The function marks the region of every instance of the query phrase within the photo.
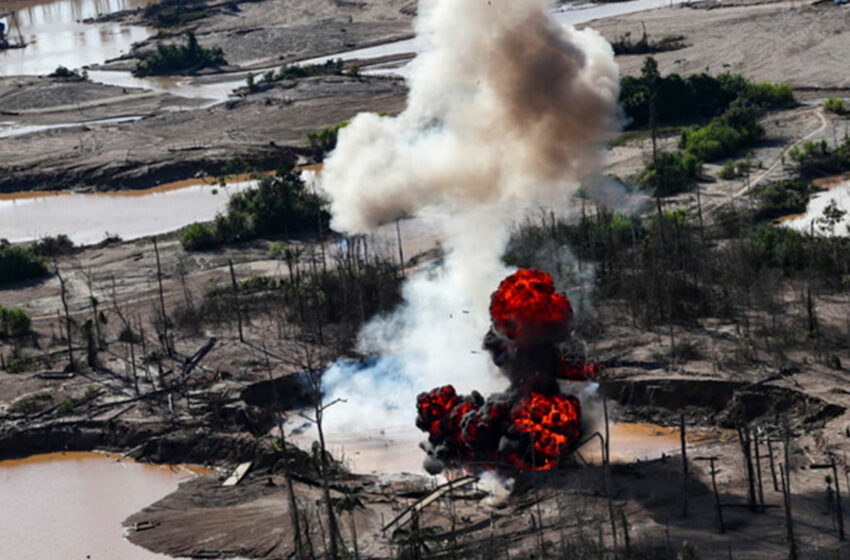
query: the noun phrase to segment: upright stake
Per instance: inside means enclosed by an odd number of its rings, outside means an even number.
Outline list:
[[[231,277],[234,302],[237,317],[239,340],[244,343],[243,327],[241,309],[238,292],[238,286],[236,280],[233,263],[231,259],[228,259],[229,268]]]
[[[789,455],[790,441],[790,429],[785,419],[784,428],[784,467],[780,464],[780,470],[782,481],[783,491],[785,502],[786,519],[787,539],[789,543],[789,560],[798,560],[793,522],[790,477],[790,459]]]

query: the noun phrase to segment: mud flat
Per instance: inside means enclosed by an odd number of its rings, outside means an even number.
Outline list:
[[[202,45],[221,47],[229,64],[241,67],[259,67],[279,64],[285,61],[329,54],[410,37],[416,3],[411,0],[381,0],[377,2],[338,2],[331,0],[263,0],[235,3],[236,11],[232,9],[233,3],[200,2],[198,8],[208,12],[207,16],[190,23]],[[180,29],[170,37],[168,33],[158,39],[149,39],[136,44],[131,52],[118,60],[105,64],[102,68],[125,69],[135,64],[134,60],[154,48],[157,40],[179,39]],[[140,8],[108,16],[107,20],[138,25],[153,25]]]
[[[406,89],[397,79],[326,76],[291,82],[279,82],[271,89],[207,109],[195,111],[176,111],[156,109],[151,113],[138,115],[146,107],[171,105],[168,97],[142,93],[123,108],[112,103],[91,103],[84,121],[62,112],[26,116],[28,126],[36,123],[79,122],[79,127],[57,128],[0,139],[1,172],[0,191],[49,190],[75,188],[94,190],[115,190],[125,188],[142,188],[204,174],[215,175],[228,160],[240,158],[262,169],[273,169],[282,157],[303,152],[308,132],[339,123],[363,111],[395,113],[404,106]],[[139,120],[122,123],[97,123],[98,119],[117,114],[145,116]],[[36,91],[54,88],[50,82],[34,81],[21,88]],[[108,99],[116,90],[105,86],[86,86],[97,90]]]

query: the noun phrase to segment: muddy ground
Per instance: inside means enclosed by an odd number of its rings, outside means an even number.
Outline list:
[[[80,187],[90,190],[109,190],[144,187],[195,176],[218,173],[222,165],[238,157],[262,169],[273,169],[286,154],[303,152],[308,133],[344,121],[363,111],[396,113],[403,108],[406,90],[399,80],[369,77],[326,76],[296,81],[275,83],[273,88],[206,109],[190,111],[170,110],[176,102],[172,96],[138,92],[91,84],[74,86],[95,99],[82,106],[69,103],[65,92],[51,98],[48,93],[57,86],[48,78],[26,80],[20,88],[10,87],[12,99],[5,120],[32,125],[49,125],[59,123],[79,123],[78,127],[43,130],[35,133],[0,138],[0,160],[4,161],[0,191],[44,190]],[[22,90],[43,93],[44,100],[38,110],[20,107],[20,98],[30,99]],[[98,124],[89,121],[119,116],[143,116],[134,122]]]
[[[181,35],[188,29],[193,30],[202,46],[221,47],[230,66],[246,68],[272,66],[288,61],[334,53],[410,37],[413,33],[412,24],[416,9],[416,2],[412,0],[381,0],[373,2],[357,2],[334,0],[263,0],[242,2],[207,2],[209,15],[180,28],[160,30],[159,36],[140,43],[124,59],[102,65],[104,69],[132,69],[137,59],[153,49],[158,41],[182,40]],[[106,19],[144,25],[153,25],[152,21],[140,10],[108,15]]]

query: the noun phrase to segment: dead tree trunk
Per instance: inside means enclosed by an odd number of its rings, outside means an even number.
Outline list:
[[[65,315],[65,325],[67,345],[67,350],[69,362],[69,370],[73,372],[76,368],[73,354],[72,339],[72,320],[69,311],[67,300],[67,295],[66,282],[59,269],[57,261],[54,256],[53,262],[54,268],[54,272],[60,283],[60,291],[61,301]]]
[[[737,429],[738,437],[744,459],[747,476],[748,504],[750,511],[757,511],[754,472],[751,456],[751,444],[749,428],[744,428],[738,425]]]
[[[682,516],[687,518],[688,512],[688,492],[687,488],[688,480],[688,466],[687,455],[686,434],[685,419],[684,414],[680,414],[680,437],[682,460]]]
[[[757,487],[759,503],[761,511],[764,513],[765,509],[762,474],[761,465],[760,459],[761,460],[758,435],[758,430],[752,430],[754,447],[757,479]]]
[[[242,317],[238,286],[235,275],[233,264],[231,259],[228,259],[230,273],[232,285],[234,306],[236,312],[239,338],[240,342],[245,342],[243,332],[243,328]]]
[[[165,305],[160,256],[156,239],[153,239],[153,244],[155,252],[157,271],[158,292],[159,294],[162,328],[163,346],[167,355],[171,357],[172,351],[169,341],[168,330],[168,318]]]

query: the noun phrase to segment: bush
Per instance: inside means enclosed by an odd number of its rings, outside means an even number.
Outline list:
[[[631,33],[627,32],[619,37],[611,43],[615,55],[624,55],[645,54],[677,50],[685,47],[684,41],[685,37],[681,35],[670,35],[663,37],[660,41],[650,41],[648,34],[644,31],[639,41],[633,43],[631,39]]]
[[[133,73],[136,76],[163,75],[191,71],[196,71],[207,67],[223,65],[227,63],[220,48],[205,48],[199,45],[194,33],[190,32],[187,35],[187,41],[185,45],[170,45],[158,44],[156,50],[139,63]]]
[[[785,215],[805,212],[810,195],[813,190],[809,183],[798,180],[781,180],[770,183],[759,190],[758,197],[757,217],[761,219],[774,219]]]
[[[7,240],[0,240],[0,285],[15,282],[43,277],[49,274],[48,268],[43,258],[35,254],[32,249],[10,245]]]
[[[309,191],[303,181],[300,173],[290,161],[282,166],[275,176],[267,176],[260,178],[257,187],[237,193],[231,196],[225,213],[217,215],[212,224],[193,224],[181,235],[181,242],[186,250],[204,250],[223,243],[242,241],[264,236],[284,234],[291,235],[313,230],[319,226],[326,230],[330,219],[326,201],[320,196]]]
[[[724,73],[713,77],[705,72],[684,77],[674,73],[663,77],[654,72],[646,71],[640,76],[626,76],[621,79],[620,104],[630,121],[628,128],[644,128],[649,122],[650,102],[653,84],[656,92],[656,118],[659,125],[682,123],[715,116],[724,111],[737,99],[741,99],[758,108],[772,109],[794,105],[793,91],[789,86],[766,83],[752,83],[739,74]],[[655,66],[653,57],[648,57],[649,67]]]
[[[188,251],[200,251],[210,249],[218,245],[217,239],[212,227],[205,223],[194,222],[185,229],[180,238],[181,246]]]
[[[728,160],[723,166],[721,170],[718,175],[721,179],[727,180],[731,180],[739,177],[737,170],[736,165],[734,160]]]
[[[72,254],[75,249],[74,242],[65,234],[61,234],[56,236],[47,236],[37,241],[32,247],[33,253],[39,256],[46,257]]]
[[[754,108],[740,103],[735,103],[722,115],[714,119],[706,127],[694,127],[683,133],[680,147],[702,161],[710,161],[730,156],[742,148],[755,144],[764,137],[764,130],[758,123],[758,114]]]
[[[843,99],[839,98],[834,98],[830,97],[825,103],[824,107],[826,111],[841,115],[845,114],[846,110],[845,111],[844,103]]]
[[[639,183],[643,189],[661,196],[670,196],[688,190],[695,182],[702,170],[702,164],[700,160],[688,152],[677,151],[673,152],[660,152],[656,158],[656,162],[648,163],[638,178]]]
[[[324,154],[326,154],[333,150],[336,146],[339,130],[346,127],[350,124],[348,120],[337,125],[326,127],[318,131],[308,133],[308,140],[312,148]]]
[[[31,320],[28,314],[21,309],[17,308],[8,308],[0,305],[0,336],[5,337],[16,337],[26,335],[30,330]]]
[[[49,74],[48,77],[53,78],[60,78],[64,79],[73,78],[82,78],[82,77],[77,70],[71,70],[61,65],[55,69],[53,73]]]
[[[177,27],[203,18],[210,14],[203,0],[165,0],[148,5],[144,11],[145,18],[151,21],[155,26],[160,28],[169,27]]]

